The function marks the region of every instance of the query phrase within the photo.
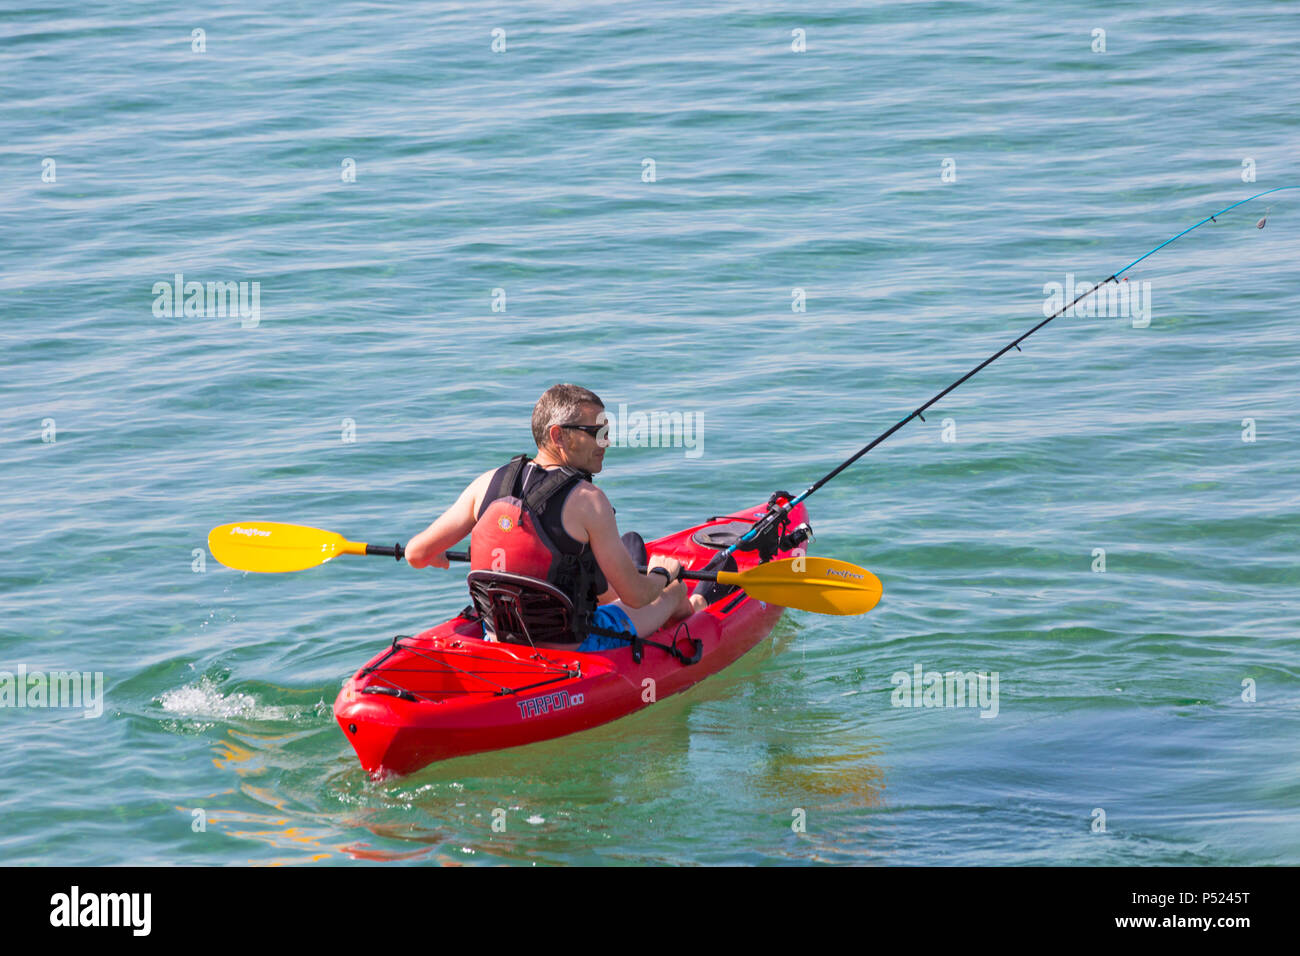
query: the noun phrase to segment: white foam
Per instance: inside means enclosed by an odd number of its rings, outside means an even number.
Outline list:
[[[292,719],[295,715],[291,708],[261,704],[252,695],[240,692],[223,694],[209,677],[205,676],[196,682],[164,693],[158,700],[164,710],[182,717],[215,719],[280,720]]]

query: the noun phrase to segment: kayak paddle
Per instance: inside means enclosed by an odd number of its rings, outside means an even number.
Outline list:
[[[882,584],[872,572],[847,562],[821,557],[806,556],[770,561],[739,572],[702,572],[683,570],[682,577],[699,580],[715,580],[720,584],[737,586],[756,599],[780,606],[829,615],[861,615],[873,609],[882,595]]]
[[[213,557],[223,565],[238,570],[268,573],[299,571],[320,565],[342,554],[375,554],[402,558],[401,546],[392,547],[376,546],[348,541],[338,534],[311,527],[273,522],[237,522],[216,527],[208,535],[208,545]]]
[[[683,578],[737,586],[756,599],[780,606],[831,615],[856,615],[868,612],[879,602],[883,586],[873,573],[850,563],[828,558],[808,556],[767,562],[740,572],[709,572],[682,570]],[[238,522],[213,528],[207,539],[213,557],[223,565],[237,570],[270,573],[304,570],[327,562],[340,555],[376,555],[403,559],[402,545],[382,546],[349,541],[339,534],[306,526],[269,522]],[[445,555],[451,561],[469,561],[469,553],[449,551]]]

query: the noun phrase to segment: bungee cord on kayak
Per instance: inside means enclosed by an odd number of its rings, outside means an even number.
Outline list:
[[[580,671],[545,660],[525,659],[516,655],[511,658],[512,672],[532,682],[524,684],[505,684],[494,678],[495,670],[486,672],[457,666],[449,660],[447,655],[423,652],[411,635],[397,635],[389,651],[361,670],[359,677],[375,675],[369,693],[386,694],[412,701],[421,700],[436,702],[450,696],[487,692],[497,696],[519,693],[580,676]],[[478,667],[484,662],[499,665],[500,661],[474,654],[471,650],[462,656],[463,663]],[[398,652],[405,652],[408,663],[404,667],[388,669],[384,665]],[[412,658],[435,666],[429,667],[412,666],[408,661]],[[538,681],[531,678],[549,674],[553,676]],[[420,675],[417,685],[409,675]],[[400,684],[392,673],[400,673]]]
[[[748,531],[719,555],[719,564],[736,551],[758,550],[761,555],[769,553],[785,539],[785,528],[789,525],[788,513],[816,491],[914,419],[924,420],[924,412],[1013,348],[1020,351],[1020,343],[1107,284],[1118,281],[1119,277],[1150,256],[1208,222],[1218,222],[1217,217],[1258,198],[1283,190],[1298,189],[1300,184],[1272,188],[1233,203],[1162,242],[1124,267],[1090,288],[983,361],[874,439],[798,495],[792,496],[786,492],[776,492],[769,501],[766,513],[754,523]],[[1268,212],[1267,208],[1265,214],[1256,224],[1258,229],[1265,228]]]

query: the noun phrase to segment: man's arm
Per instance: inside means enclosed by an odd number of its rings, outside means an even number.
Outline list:
[[[454,504],[424,530],[410,540],[405,548],[405,559],[412,568],[428,567],[449,568],[449,563],[443,553],[469,534],[476,523],[476,502],[481,499],[493,472],[489,471],[480,476],[465,489]]]
[[[582,496],[580,513],[593,553],[611,588],[626,605],[633,608],[643,607],[653,602],[663,591],[667,582],[662,574],[642,574],[621,542],[613,509],[604,493],[592,484],[575,490],[573,494]],[[651,561],[652,566],[662,564],[666,559],[657,558]]]

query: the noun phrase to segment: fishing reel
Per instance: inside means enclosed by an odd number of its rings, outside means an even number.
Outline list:
[[[815,540],[811,527],[805,522],[794,528],[789,534],[782,537],[778,549],[783,551],[790,550],[800,546],[806,541],[811,541]]]
[[[813,538],[811,527],[805,522],[791,529],[788,514],[789,503],[795,497],[786,491],[777,491],[769,498],[766,514],[753,524],[754,537],[737,545],[736,551],[758,551],[760,561],[765,563],[774,559],[779,552],[790,550]]]

